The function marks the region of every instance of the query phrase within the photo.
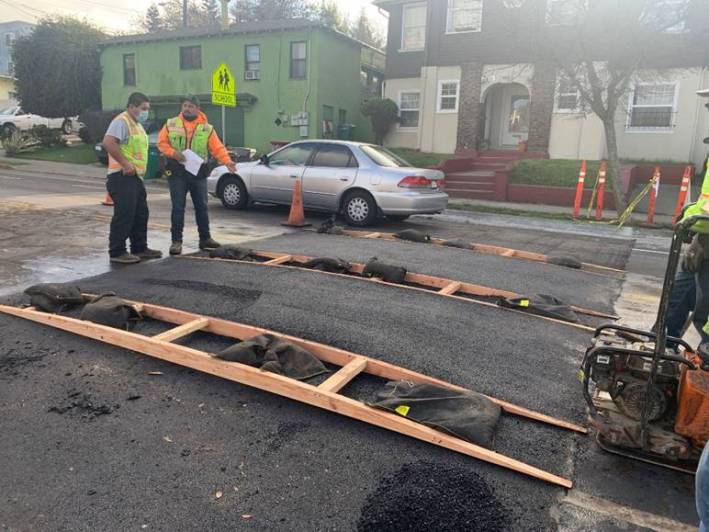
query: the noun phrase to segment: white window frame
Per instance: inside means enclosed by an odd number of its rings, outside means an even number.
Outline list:
[[[418,103],[418,108],[415,110],[418,111],[418,121],[417,126],[413,127],[409,126],[402,126],[400,122],[397,126],[397,129],[404,131],[418,131],[421,123],[422,104],[421,99],[421,90],[417,89],[407,89],[398,91],[398,97],[399,117],[402,111],[414,111],[414,109],[402,109],[401,105],[402,99],[402,94],[410,94],[417,93],[419,98]]]
[[[417,2],[419,3],[404,4],[402,7],[401,30],[401,39],[399,52],[419,52],[425,50],[426,40],[428,10],[428,6],[426,2]],[[425,13],[424,18],[424,37],[423,46],[420,48],[405,48],[406,10],[417,8],[424,8]]]
[[[475,33],[480,33],[482,30],[483,22],[484,0],[471,0],[476,2],[479,4],[480,18],[480,26],[476,29],[455,30],[453,27],[453,13],[455,10],[476,9],[476,7],[456,7],[458,8],[451,7],[451,0],[447,0],[446,19],[446,34]]]
[[[559,100],[562,95],[569,96],[574,93],[570,92],[561,93],[561,83],[566,77],[560,72],[557,77],[554,105],[554,113],[576,114],[580,113],[582,108],[581,103],[581,95],[580,90],[576,89],[575,92],[577,105],[574,109],[568,108],[559,108]]]
[[[628,108],[626,123],[626,132],[630,133],[653,134],[673,134],[676,126],[675,119],[678,109],[679,81],[668,81],[666,82],[639,82],[634,84],[632,89],[629,93]],[[655,86],[658,85],[674,85],[674,95],[672,107],[672,122],[669,126],[663,127],[639,127],[631,125],[632,119],[632,114],[634,109],[640,107],[666,107],[661,105],[634,105],[633,101],[637,87],[642,86]]]
[[[569,0],[546,0],[546,6],[545,19],[548,26],[574,26],[582,23],[582,18],[588,11],[589,5],[588,0],[578,0],[581,8],[584,13],[579,15],[575,20],[563,21],[551,21],[552,7],[554,3],[565,2]]]
[[[437,101],[437,113],[449,114],[453,114],[458,112],[459,107],[460,93],[460,80],[438,80]],[[455,84],[456,89],[455,98],[455,109],[442,109],[442,100],[444,97],[448,98],[452,98],[452,95],[443,95],[442,92],[444,84]]]

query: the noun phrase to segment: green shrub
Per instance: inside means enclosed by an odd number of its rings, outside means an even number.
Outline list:
[[[35,144],[36,140],[31,136],[26,134],[27,133],[16,130],[14,132],[2,138],[2,146],[7,157],[13,157],[18,156],[19,152]]]
[[[509,176],[509,184],[515,184],[568,187],[575,187],[577,183],[581,165],[581,161],[564,159],[525,159],[516,164]],[[587,173],[585,181],[585,188],[593,188],[599,168],[599,161],[587,161]]]
[[[44,125],[33,126],[31,133],[35,137],[42,147],[63,146],[67,144],[66,140],[64,139],[60,130],[51,129]]]

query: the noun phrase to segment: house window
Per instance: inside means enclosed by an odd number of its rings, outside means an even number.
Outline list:
[[[260,79],[260,45],[246,45],[245,50],[245,67],[246,65],[245,79],[252,80]]]
[[[291,49],[290,77],[296,79],[302,79],[306,78],[307,66],[307,42],[291,42]]]
[[[420,99],[420,95],[419,91],[410,91],[400,93],[399,102],[399,106],[400,128],[417,128],[419,125],[419,116],[420,112],[419,107]]]
[[[668,83],[646,84],[636,84],[630,98],[628,129],[653,130],[670,130],[674,125],[674,117],[676,113],[677,89],[677,83]]]
[[[135,53],[129,54],[123,54],[123,82],[124,86],[135,86],[136,82]]]
[[[547,0],[546,22],[550,25],[576,25],[582,23],[588,7],[588,0]]]
[[[201,52],[201,46],[196,46],[180,47],[180,70],[202,69]]]
[[[438,86],[438,100],[437,111],[440,113],[454,113],[458,111],[459,87],[459,83],[456,79],[451,81],[439,81]]]
[[[482,27],[483,0],[448,0],[447,21],[447,33],[468,32],[477,32],[481,31]]]
[[[402,35],[402,51],[412,51],[423,50],[425,46],[426,22],[426,4],[414,4],[403,6]]]
[[[329,105],[322,105],[322,114],[323,118],[322,123],[322,134],[323,138],[333,138],[334,132],[334,107]]]
[[[580,93],[569,78],[563,75],[559,75],[556,94],[555,107],[557,112],[578,112],[580,107]]]
[[[652,2],[647,2],[641,20],[653,30],[668,33],[680,33],[686,31],[686,20],[688,12],[688,0],[656,0]]]
[[[347,121],[347,111],[344,109],[339,109],[338,114],[338,125],[344,125]]]

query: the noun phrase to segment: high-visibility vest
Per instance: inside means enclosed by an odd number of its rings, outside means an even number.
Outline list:
[[[127,142],[119,145],[121,153],[126,160],[134,165],[136,169],[136,173],[139,178],[143,179],[146,171],[147,165],[149,144],[148,137],[142,125],[138,122],[125,110],[114,119],[117,120],[124,120],[127,125],[129,134]],[[109,153],[108,175],[122,170],[122,166]]]
[[[694,215],[709,215],[709,164],[708,162],[702,185],[700,196],[697,202],[689,206],[685,211],[683,218],[683,220]],[[709,222],[702,220],[695,223],[691,228],[693,232],[704,234],[709,234]]]
[[[209,123],[199,123],[195,128],[191,139],[188,138],[187,131],[181,118],[176,117],[168,120],[166,123],[169,141],[172,148],[180,152],[190,149],[201,158],[207,160],[209,154],[208,147],[209,138],[214,129]]]

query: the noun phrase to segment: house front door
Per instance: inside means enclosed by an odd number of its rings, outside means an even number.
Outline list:
[[[504,87],[503,100],[504,110],[502,114],[504,122],[501,128],[501,144],[503,148],[515,149],[520,141],[526,141],[528,137],[529,127],[529,116],[530,98],[527,89],[521,85],[509,85]]]

